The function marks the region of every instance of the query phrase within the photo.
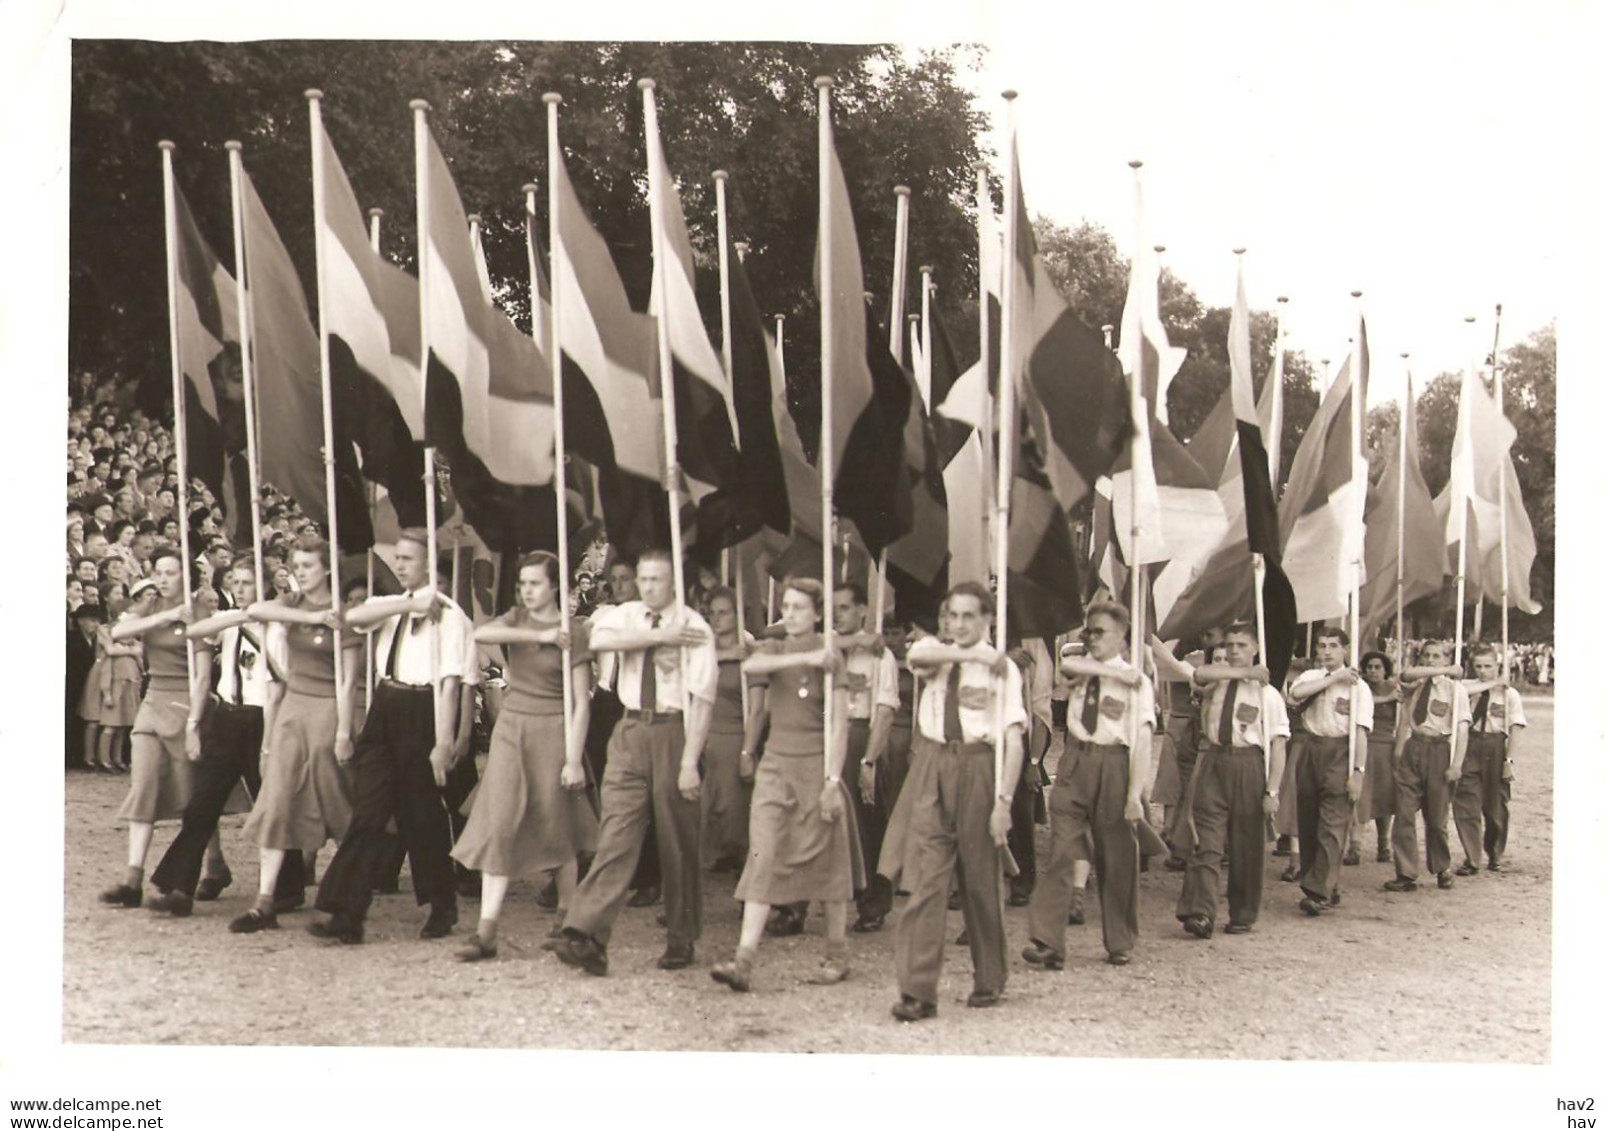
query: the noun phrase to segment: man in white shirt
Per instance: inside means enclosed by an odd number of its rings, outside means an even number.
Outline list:
[[[1301,674],[1288,688],[1288,700],[1303,707],[1302,716],[1307,735],[1296,780],[1301,898],[1299,906],[1306,915],[1317,916],[1338,902],[1338,881],[1347,826],[1362,789],[1366,765],[1368,737],[1374,722],[1374,701],[1370,690],[1355,670],[1344,665],[1349,639],[1342,627],[1325,626],[1315,632],[1316,667]],[[1351,751],[1350,735],[1351,713],[1358,732]]]
[[[1474,680],[1464,683],[1471,709],[1466,757],[1453,800],[1454,819],[1466,859],[1456,871],[1457,875],[1474,875],[1480,870],[1485,850],[1489,871],[1500,871],[1508,834],[1513,755],[1526,722],[1521,695],[1500,676],[1498,658],[1492,646],[1478,644],[1471,651]]]
[[[1031,910],[1031,946],[1022,953],[1026,961],[1045,970],[1063,970],[1066,928],[1073,898],[1075,862],[1084,855],[1083,843],[1090,830],[1098,867],[1104,943],[1110,964],[1128,964],[1138,933],[1139,846],[1133,822],[1142,818],[1141,788],[1147,780],[1155,712],[1152,683],[1121,656],[1122,642],[1129,631],[1128,611],[1115,603],[1097,603],[1088,609],[1082,636],[1087,651],[1083,656],[1068,648],[1060,654],[1060,672],[1073,680],[1066,707],[1066,746],[1048,803],[1051,832],[1049,862],[1041,874]]]
[[[1408,737],[1395,764],[1395,818],[1392,835],[1396,877],[1383,885],[1386,890],[1397,892],[1416,891],[1421,859],[1416,833],[1416,812],[1424,811],[1427,869],[1436,876],[1439,889],[1453,888],[1452,857],[1447,827],[1451,800],[1465,758],[1471,713],[1465,686],[1460,682],[1461,668],[1452,665],[1449,646],[1441,641],[1428,641],[1423,645],[1420,665],[1404,669],[1401,680],[1416,685],[1407,711],[1402,712],[1401,726],[1408,726]]]
[[[909,1023],[935,1016],[946,924],[947,902],[955,865],[963,870],[962,909],[974,967],[974,988],[966,1004],[977,1009],[998,1004],[1007,978],[1006,943],[1003,927],[1003,860],[1014,788],[1021,764],[1027,718],[1018,668],[988,643],[993,613],[992,597],[983,586],[967,581],[948,593],[944,628],[953,635],[951,645],[927,637],[909,646],[907,664],[924,683],[915,725],[929,746],[927,774],[910,774],[900,803],[910,810],[908,858],[917,862],[911,895],[898,923],[894,948],[901,999],[892,1009],[893,1017]],[[1003,720],[1004,754],[1001,780],[993,763],[999,717]]]
[[[345,943],[362,943],[366,913],[393,853],[397,834],[388,831],[392,819],[407,849],[417,904],[432,907],[419,936],[430,940],[448,935],[458,919],[456,881],[451,859],[452,829],[443,790],[457,753],[457,721],[462,683],[478,678],[471,620],[451,599],[428,588],[427,532],[408,528],[396,541],[394,572],[406,594],[374,598],[345,611],[345,623],[356,630],[374,632],[375,691],[353,758],[353,813],[349,829],[320,884],[316,906],[333,917],[308,928],[315,936]]]
[[[657,549],[644,551],[636,563],[636,583],[641,599],[620,605],[590,635],[592,652],[617,654],[616,689],[624,711],[609,741],[607,770],[601,788],[601,822],[597,850],[588,874],[576,890],[562,926],[564,937],[556,952],[561,961],[599,977],[608,972],[607,945],[648,831],[649,815],[655,822],[669,942],[658,967],[671,971],[692,966],[701,925],[699,761],[706,739],[719,677],[713,633],[701,615],[676,600],[671,555]]]
[[[216,646],[217,689],[201,728],[201,756],[194,769],[193,792],[183,814],[181,830],[150,877],[160,896],[145,905],[151,910],[181,917],[191,914],[194,901],[214,901],[233,880],[218,847],[213,859],[206,859],[208,846],[216,837],[219,820],[242,779],[251,800],[261,791],[260,754],[264,733],[264,711],[272,682],[281,681],[281,658],[270,654],[263,626],[247,622],[242,611],[257,600],[253,559],[245,556],[232,564],[226,577],[234,608],[190,626],[186,633]],[[288,851],[275,886],[275,913],[291,910],[304,902],[304,862],[300,851]]]

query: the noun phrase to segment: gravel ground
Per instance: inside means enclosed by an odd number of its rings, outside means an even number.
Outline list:
[[[256,871],[254,853],[240,837],[241,817],[224,818],[224,845],[237,879],[221,898],[186,920],[100,907],[95,894],[119,876],[126,837],[114,817],[126,779],[76,773],[67,780],[63,1038],[73,1043],[249,1045],[370,1045],[864,1053],[1050,1054],[1077,1056],[1546,1062],[1550,1052],[1553,701],[1534,699],[1517,776],[1507,870],[1460,880],[1452,892],[1385,893],[1392,866],[1374,863],[1370,830],[1361,867],[1344,870],[1342,909],[1314,921],[1297,912],[1297,886],[1274,881],[1284,861],[1268,858],[1267,903],[1255,933],[1201,943],[1181,933],[1172,915],[1181,877],[1155,869],[1141,878],[1141,940],[1133,964],[1120,970],[1103,964],[1095,898],[1085,927],[1071,929],[1068,967],[1057,975],[1033,971],[1017,955],[1026,938],[1026,909],[1006,912],[1012,964],[1006,1003],[996,1010],[969,1011],[969,953],[949,948],[936,1021],[905,1027],[887,1015],[897,997],[891,953],[895,917],[879,935],[852,938],[853,978],[829,989],[801,984],[823,947],[816,914],[805,937],[765,941],[753,993],[736,996],[707,978],[707,968],[732,950],[740,919],[730,876],[707,877],[704,936],[694,970],[666,974],[654,966],[663,944],[655,910],[625,910],[614,934],[609,978],[589,979],[538,948],[553,917],[535,907],[530,884],[514,884],[503,919],[499,961],[464,967],[449,957],[478,909],[466,900],[459,934],[441,943],[417,940],[423,915],[408,894],[377,898],[363,948],[329,947],[304,934],[307,911],[281,917],[284,930],[232,937],[223,925],[247,906]],[[163,825],[151,853],[152,868],[177,828]]]

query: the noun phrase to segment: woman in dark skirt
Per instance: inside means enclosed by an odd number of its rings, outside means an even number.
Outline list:
[[[342,633],[343,682],[336,688],[334,656],[337,619],[329,583],[329,544],[315,535],[305,533],[296,540],[291,564],[299,592],[249,606],[248,619],[271,626],[266,645],[269,653],[284,656],[285,684],[273,684],[264,718],[262,788],[243,831],[260,846],[259,889],[255,905],[228,925],[232,933],[251,933],[279,926],[273,907],[278,876],[287,850],[300,850],[309,859],[329,840],[343,839],[352,814],[350,761],[354,753],[352,737],[356,692],[362,665],[363,636],[353,630]]]
[[[1361,830],[1367,821],[1375,821],[1377,839],[1376,860],[1381,863],[1391,862],[1390,839],[1394,807],[1394,750],[1400,701],[1400,689],[1394,675],[1392,661],[1381,651],[1371,651],[1361,657],[1361,674],[1372,692],[1374,721],[1368,737],[1368,752],[1361,798],[1353,808],[1348,847],[1343,863],[1352,866],[1359,864]]]
[[[154,551],[152,559],[157,595],[147,614],[122,617],[111,631],[113,642],[142,640],[149,679],[132,726],[130,791],[117,816],[129,822],[129,850],[125,880],[100,894],[100,902],[124,908],[141,906],[145,860],[157,821],[180,818],[192,791],[191,760],[200,754],[198,730],[211,682],[212,652],[196,646],[193,669],[188,663],[185,621],[190,615],[185,603],[180,552],[170,546]]]
[[[743,664],[744,674],[767,685],[766,704],[771,725],[763,757],[758,765],[752,798],[747,861],[735,894],[744,904],[740,941],[733,961],[714,966],[711,977],[737,991],[747,991],[766,920],[772,905],[816,900],[824,905],[827,941],[822,967],[807,980],[815,984],[834,984],[847,978],[846,935],[848,905],[865,882],[863,857],[850,800],[840,777],[847,750],[848,694],[837,654],[827,650],[815,629],[823,612],[823,586],[809,579],[787,580],[780,605],[786,640],[770,643]],[[837,675],[831,706],[832,731],[829,760],[825,755],[823,684],[827,667]]]
[[[589,723],[590,659],[585,622],[573,621],[571,640],[564,637],[558,599],[560,566],[554,554],[539,551],[523,557],[518,568],[519,607],[474,631],[476,644],[503,646],[507,684],[495,725],[482,781],[474,797],[466,826],[452,853],[456,861],[482,874],[481,912],[477,930],[455,956],[466,963],[496,957],[499,914],[511,878],[555,873],[560,924],[577,882],[577,855],[595,851],[598,821],[587,795],[583,755]],[[565,733],[562,669],[565,644],[569,650],[574,725]]]

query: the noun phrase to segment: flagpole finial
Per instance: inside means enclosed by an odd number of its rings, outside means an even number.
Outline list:
[[[935,294],[939,289],[939,285],[933,281],[930,284],[930,293]]]
[[[542,102],[548,105],[558,105],[562,103],[563,99],[561,94],[554,92],[548,92],[542,95]]]
[[[376,206],[368,208],[367,215],[371,218],[381,218],[385,215],[383,208]]]
[[[987,162],[983,160],[977,159],[971,163],[972,170],[978,173],[985,174],[990,173],[990,168]]]
[[[477,213],[469,213],[466,218],[470,225],[479,224],[481,221],[481,216]]]
[[[170,152],[176,150],[176,143],[169,140],[162,140],[158,142],[158,148],[163,151]]]
[[[746,241],[735,241],[732,245],[739,255],[744,256],[750,248],[750,244]]]
[[[774,317],[776,321],[783,322],[787,316],[782,313],[777,313]]]
[[[833,77],[826,75],[821,75],[815,78],[814,83],[816,89],[830,89],[835,85],[835,81]]]
[[[1354,290],[1350,292],[1352,298],[1358,299],[1362,297],[1363,292],[1359,290]]]
[[[1154,252],[1159,255],[1163,255],[1167,249],[1166,245],[1160,244],[1156,244],[1153,248]]]
[[[1018,91],[1011,89],[1007,89],[1001,92],[1001,97],[1006,101],[1013,102],[1018,96]]]
[[[1464,320],[1468,325],[1475,323],[1477,319],[1475,315],[1467,315]]]
[[[409,108],[415,111],[422,111],[427,113],[431,108],[429,102],[424,99],[415,99],[408,101]]]
[[[521,185],[520,192],[526,197],[538,191],[538,186],[532,182]]]
[[[1099,329],[1106,334],[1111,334],[1115,328],[1113,324],[1103,324]]]
[[[934,274],[934,267],[928,264],[919,266],[919,273],[923,275],[930,275]]]
[[[1233,249],[1233,254],[1240,257],[1245,254],[1247,249],[1244,247],[1238,247]]]
[[[1408,351],[1403,351],[1400,355],[1401,359],[1408,360],[1410,355]]]
[[[901,197],[910,197],[912,190],[906,185],[896,185],[893,190],[895,195]]]
[[[1502,317],[1502,303],[1496,303],[1495,311],[1496,315],[1496,318]]]
[[[722,169],[716,169],[711,175],[713,181],[717,183],[721,183],[726,181],[730,178],[728,172]]]
[[[242,151],[243,147],[242,143],[236,140],[229,140],[224,143],[225,150],[233,152],[236,151]]]
[[[1128,166],[1134,170],[1140,170],[1143,166],[1144,162],[1139,159],[1135,159],[1128,161]]]
[[[1276,300],[1280,304],[1286,305],[1289,301],[1288,296],[1284,295],[1279,295]]]
[[[914,324],[918,322],[920,317],[919,314],[911,313],[906,316],[907,320],[910,324]]]
[[[319,88],[310,88],[304,91],[304,97],[309,101],[318,101],[322,99],[323,93]]]

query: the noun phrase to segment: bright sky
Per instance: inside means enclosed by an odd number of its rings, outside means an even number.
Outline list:
[[[1141,158],[1151,234],[1166,250],[1164,262],[1213,306],[1233,301],[1233,246],[1245,246],[1250,304],[1273,310],[1277,294],[1287,294],[1290,345],[1338,367],[1354,328],[1353,290],[1363,290],[1374,377],[1374,404],[1402,390],[1402,350],[1419,382],[1490,348],[1495,303],[1505,304],[1501,344],[1517,341],[1552,319],[1560,308],[1567,172],[1577,148],[1576,49],[1583,40],[1581,6],[1556,4],[1103,4],[1048,21],[997,24],[991,56],[974,86],[986,104],[1008,87],[1018,90],[1017,115],[1027,207],[1069,224],[1083,217],[1107,226],[1128,256],[1133,242],[1131,158]]]

